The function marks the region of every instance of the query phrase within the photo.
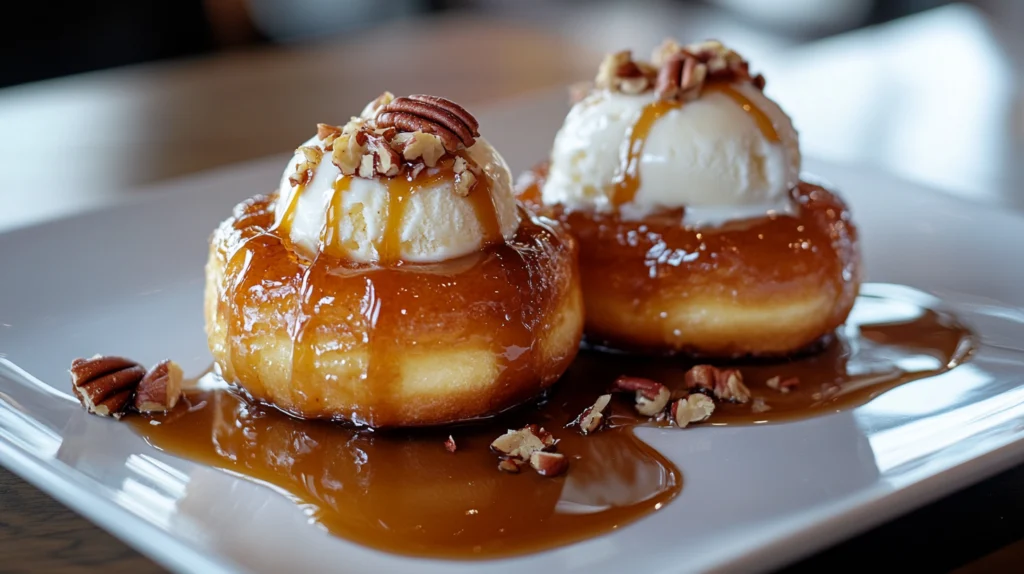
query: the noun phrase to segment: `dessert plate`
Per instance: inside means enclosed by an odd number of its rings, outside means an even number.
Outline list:
[[[541,553],[490,561],[425,560],[382,553],[332,536],[308,520],[307,510],[273,488],[160,452],[145,443],[130,426],[87,414],[70,395],[67,368],[72,358],[100,352],[130,356],[147,365],[171,356],[190,374],[201,374],[212,362],[204,338],[201,293],[209,233],[239,200],[270,189],[285,158],[275,157],[173,181],[140,192],[123,205],[0,235],[0,428],[0,463],[167,567],[180,572],[261,572],[330,570],[348,572],[598,572],[631,569],[653,572],[771,569],[1024,460],[1024,292],[1024,268],[1017,263],[1017,246],[1024,245],[1024,217],[970,204],[877,173],[809,160],[808,170],[829,180],[847,199],[860,226],[869,284],[864,293],[953,312],[977,334],[977,351],[968,362],[946,373],[903,385],[858,408],[803,421],[759,427],[692,428],[683,432],[646,428],[637,433],[680,467],[686,480],[679,497],[647,517],[607,535]],[[542,157],[567,108],[563,91],[556,91],[505,102],[478,114],[493,143],[519,172]]]

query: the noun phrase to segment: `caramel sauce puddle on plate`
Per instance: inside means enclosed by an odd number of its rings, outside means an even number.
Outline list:
[[[423,557],[475,559],[517,555],[553,548],[613,531],[660,509],[682,492],[683,474],[678,467],[634,436],[633,427],[667,425],[635,416],[629,395],[619,395],[613,400],[607,429],[584,437],[569,423],[621,374],[651,377],[678,390],[691,363],[678,358],[648,358],[584,350],[562,379],[545,398],[488,420],[446,428],[388,432],[353,429],[332,422],[299,420],[267,406],[252,403],[227,387],[193,391],[168,415],[126,418],[139,434],[158,449],[277,486],[311,509],[309,518],[337,536],[384,551]],[[862,295],[847,326],[822,351],[785,361],[736,363],[755,399],[751,404],[720,404],[709,422],[684,429],[664,429],[675,440],[691,440],[689,433],[713,433],[715,425],[779,424],[859,406],[891,388],[950,370],[970,357],[975,339],[953,316],[882,295]],[[488,444],[506,430],[536,422],[559,437],[558,451],[571,458],[568,473],[556,478],[543,478],[527,467],[517,476],[500,472]],[[787,394],[768,388],[764,381],[775,376],[800,378],[799,388]],[[443,443],[450,433],[458,446],[456,453],[447,452]],[[211,373],[203,382],[220,381]]]

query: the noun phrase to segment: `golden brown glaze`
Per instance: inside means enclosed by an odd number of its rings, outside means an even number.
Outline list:
[[[209,344],[225,375],[255,397],[305,417],[336,418],[373,426],[409,426],[445,423],[488,415],[533,397],[559,377],[577,352],[582,323],[575,244],[571,237],[523,212],[523,222],[512,241],[503,242],[486,177],[468,195],[492,243],[476,254],[435,264],[410,264],[400,260],[399,230],[407,200],[419,188],[453,176],[449,165],[439,165],[411,181],[396,177],[391,183],[387,224],[378,248],[382,262],[374,266],[347,261],[343,244],[332,234],[345,185],[339,184],[329,205],[322,250],[310,260],[290,249],[288,228],[294,204],[274,228],[274,197],[259,197],[242,203],[214,234],[207,270],[206,313]]]
[[[567,425],[621,374],[654,378],[678,391],[691,364],[677,359],[630,356],[584,351],[544,400],[475,424],[402,433],[361,431],[322,421],[300,421],[221,389],[193,392],[171,414],[129,418],[137,432],[156,447],[280,487],[310,509],[310,517],[336,535],[381,550],[417,556],[464,558],[490,558],[543,550],[612,531],[657,510],[680,493],[684,476],[676,466],[634,436],[632,426],[657,424],[634,414],[629,395],[619,395],[612,401],[609,428],[585,437]],[[823,415],[861,405],[893,387],[950,370],[971,356],[973,337],[954,317],[879,296],[864,296],[857,305],[873,324],[857,324],[858,313],[835,341],[821,352],[784,362],[737,363],[755,399],[746,405],[720,403],[706,425],[772,423]],[[527,468],[519,476],[500,473],[488,443],[507,430],[528,423],[540,424],[559,437],[558,450],[572,459],[566,476],[544,479]],[[764,381],[775,376],[800,378],[800,384],[787,395],[767,387]],[[661,439],[705,440],[704,430],[696,425]],[[454,437],[457,451],[449,454],[443,444],[449,434]],[[924,394],[932,392],[924,379],[914,385]]]
[[[837,328],[847,316],[857,293],[861,273],[856,231],[847,208],[839,198],[822,187],[804,182],[790,192],[797,211],[792,215],[776,215],[704,229],[681,226],[682,211],[656,214],[639,221],[626,221],[613,214],[568,210],[559,205],[544,205],[539,201],[547,166],[541,165],[521,181],[516,193],[526,205],[541,215],[562,222],[579,241],[581,274],[587,315],[587,340],[601,346],[656,353],[683,352],[717,357],[784,355],[806,347]]]

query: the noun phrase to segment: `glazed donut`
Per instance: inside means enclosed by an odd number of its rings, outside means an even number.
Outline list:
[[[587,343],[598,347],[653,354],[681,353],[712,358],[787,356],[814,347],[846,320],[856,297],[861,275],[856,230],[842,199],[817,185],[802,183],[791,191],[798,213],[700,231],[678,225],[678,213],[628,222],[614,215],[566,210],[563,206],[538,203],[537,185],[542,183],[543,169],[519,190],[527,205],[541,215],[562,222],[580,244],[580,269],[585,305]]]
[[[549,160],[519,180],[517,194],[533,211],[564,224],[578,240],[586,315],[585,339],[591,346],[655,354],[685,354],[714,358],[789,356],[827,339],[849,314],[862,281],[857,236],[847,205],[830,190],[801,180],[801,157],[796,129],[784,111],[763,93],[765,82],[740,55],[715,41],[684,46],[669,40],[655,51],[650,62],[633,61],[629,50],[607,55],[593,84],[573,106],[553,142]]]
[[[326,129],[300,149],[284,176],[279,193],[247,199],[213,232],[206,269],[205,316],[209,346],[223,377],[253,397],[299,417],[339,420],[378,428],[438,425],[489,416],[533,398],[558,379],[577,353],[582,334],[583,316],[575,240],[555,225],[544,222],[515,204],[509,171],[503,160],[483,140],[451,152],[442,148],[442,139],[418,130],[406,138],[372,122],[372,115],[354,120],[346,128]],[[403,169],[393,176],[370,170],[393,171],[379,158],[353,161],[369,167],[363,175],[348,172],[347,156],[330,151],[361,145],[344,139],[362,129],[369,146],[377,135],[402,154],[417,137],[439,147],[432,152],[405,153]]]

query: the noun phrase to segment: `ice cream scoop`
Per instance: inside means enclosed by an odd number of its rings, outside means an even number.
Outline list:
[[[618,211],[622,217],[637,219],[662,210],[685,209],[685,223],[720,223],[728,220],[763,215],[769,211],[790,211],[789,190],[798,182],[801,160],[797,134],[789,117],[747,77],[735,76],[703,82],[699,93],[687,98],[666,98],[662,89],[631,89],[622,79],[618,85],[599,85],[573,106],[554,140],[547,179],[542,189],[543,203],[560,204],[572,209],[590,209],[602,212]]]
[[[484,138],[473,138],[470,146],[449,152],[442,138],[420,130],[376,125],[380,108],[393,99],[388,93],[376,106],[372,104],[344,127],[324,126],[295,152],[281,176],[275,213],[275,225],[286,227],[292,246],[309,257],[326,250],[355,262],[380,262],[389,258],[409,262],[435,262],[456,258],[479,250],[492,241],[511,239],[520,223],[513,192],[512,179],[506,161]]]

